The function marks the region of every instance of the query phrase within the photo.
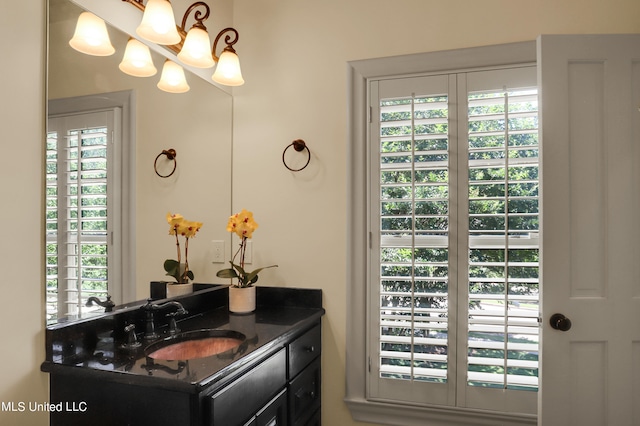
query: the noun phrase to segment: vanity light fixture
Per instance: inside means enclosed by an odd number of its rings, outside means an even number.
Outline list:
[[[212,78],[214,82],[229,86],[239,86],[244,84],[244,80],[241,73],[239,59],[231,44],[228,44],[223,50],[219,58],[217,58],[217,66]],[[214,51],[218,40],[223,33],[219,34],[214,43]],[[229,28],[235,32],[237,42],[237,33],[235,29]],[[224,41],[228,43],[229,36],[227,36]]]
[[[186,80],[183,68],[171,60],[167,59],[164,64],[160,80],[157,85],[158,88],[169,93],[182,93],[187,92],[190,88]]]
[[[150,41],[165,45],[177,54],[179,60],[186,64],[200,68],[209,68],[218,63],[212,78],[217,83],[230,86],[238,86],[244,84],[237,54],[232,46],[238,42],[238,32],[232,27],[225,28],[218,33],[211,49],[209,36],[203,22],[209,17],[210,9],[208,5],[201,1],[195,2],[186,10],[180,26],[175,25],[175,20],[169,0],[148,0],[146,8],[143,2],[145,0],[121,0],[133,5],[143,12],[143,21],[137,31],[138,35]],[[160,31],[154,28],[160,27],[159,22],[173,22],[179,38],[163,39],[156,41]],[[226,45],[219,58],[217,54],[217,44],[221,37],[226,34],[224,41]],[[195,22],[189,30],[185,30],[187,18],[193,11]],[[155,12],[161,9],[164,11],[160,18],[154,18],[149,9]],[[168,32],[165,24],[162,31]],[[148,34],[147,29],[155,29]],[[197,9],[203,7],[204,13]]]
[[[119,69],[123,72],[129,75],[139,77],[149,77],[156,74],[157,70],[153,63],[149,47],[134,38],[130,38],[127,44],[122,62],[119,65]]]
[[[188,65],[200,68],[212,68],[215,64],[210,46],[211,46],[209,35],[203,23],[209,16],[210,10],[208,6],[202,2],[196,2],[187,9],[183,18],[181,28],[184,32],[187,18],[192,11],[201,6],[205,7],[204,15],[198,10],[195,11],[194,16],[195,22],[186,34],[183,45],[177,55],[178,59]]]
[[[181,38],[176,28],[174,14],[169,0],[149,0],[143,14],[142,20],[136,31],[137,34],[145,39],[158,44],[165,45],[174,45],[181,42]]]
[[[76,50],[89,55],[98,56],[110,56],[116,51],[111,43],[104,20],[89,12],[82,12],[78,19],[73,37],[69,42],[69,45]]]

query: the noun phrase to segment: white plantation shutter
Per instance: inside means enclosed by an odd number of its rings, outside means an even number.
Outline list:
[[[538,188],[537,93],[535,85],[535,68],[527,68],[371,81],[372,130],[370,190],[371,209],[370,300],[371,325],[369,394],[373,399],[535,413],[537,393],[538,380]]]
[[[60,317],[103,308],[84,306],[88,297],[95,296],[104,299],[109,290],[109,266],[112,249],[112,229],[109,209],[115,208],[110,201],[116,182],[111,161],[113,147],[112,138],[115,117],[113,110],[50,118],[47,142],[47,312],[50,321]]]
[[[538,256],[538,154],[537,89],[524,89],[492,91],[470,93],[468,97],[469,252],[468,385],[535,390],[538,384]]]
[[[376,353],[371,372],[377,377],[371,383],[372,391],[379,397],[420,402],[427,396],[441,404],[453,404],[452,385],[455,381],[455,370],[450,368],[455,359],[450,351],[449,323],[450,283],[452,273],[449,266],[450,250],[455,244],[450,235],[450,132],[449,79],[446,75],[402,80],[383,81],[374,87],[375,96],[380,99],[375,108],[373,125],[377,128],[377,147],[371,151],[372,174],[371,200],[377,204],[372,209],[371,222],[376,224],[377,232],[372,234],[371,276],[378,279],[372,287],[372,302],[377,320],[372,325],[371,353]]]

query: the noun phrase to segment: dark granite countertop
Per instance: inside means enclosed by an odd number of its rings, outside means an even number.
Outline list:
[[[175,299],[182,302],[189,311],[190,315],[179,321],[178,326],[182,332],[205,329],[230,330],[240,332],[246,337],[240,346],[219,354],[190,360],[155,360],[147,356],[145,348],[153,342],[144,342],[140,348],[133,350],[123,348],[124,336],[119,330],[127,323],[138,323],[137,331],[143,330],[139,308],[109,315],[92,320],[52,327],[47,330],[47,358],[42,365],[42,370],[54,374],[69,374],[90,376],[112,381],[196,393],[215,383],[222,383],[248,363],[264,358],[275,352],[295,336],[318,322],[324,313],[321,303],[321,290],[267,288],[258,286],[258,307],[254,313],[241,315],[229,313],[226,303],[228,299],[228,288],[222,287]],[[166,326],[162,326],[157,330],[163,339],[169,337]]]

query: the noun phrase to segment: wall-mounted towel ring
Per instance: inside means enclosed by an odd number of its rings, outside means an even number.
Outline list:
[[[307,167],[309,163],[311,158],[311,154],[309,149],[306,144],[302,139],[295,139],[291,144],[287,146],[283,152],[282,157],[283,163],[286,168],[294,172],[300,171]],[[307,160],[305,164],[301,167],[297,169],[294,169],[287,165],[285,158],[285,155],[288,149],[293,146],[295,151],[300,152],[306,149],[307,153]]]
[[[163,150],[156,158],[154,162],[154,168],[155,172],[159,177],[163,178],[167,178],[171,176],[175,171],[177,166],[177,162],[176,157],[177,155],[175,150],[171,148],[167,150]],[[173,163],[174,162],[172,171],[168,174],[166,175],[162,175],[158,172],[157,168],[157,164],[158,160],[162,155],[166,155],[167,159],[169,160],[173,160]]]

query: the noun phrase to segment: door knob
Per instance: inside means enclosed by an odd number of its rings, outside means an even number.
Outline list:
[[[559,313],[551,315],[549,322],[552,328],[558,330],[563,331],[567,331],[571,328],[572,324],[570,319]]]

